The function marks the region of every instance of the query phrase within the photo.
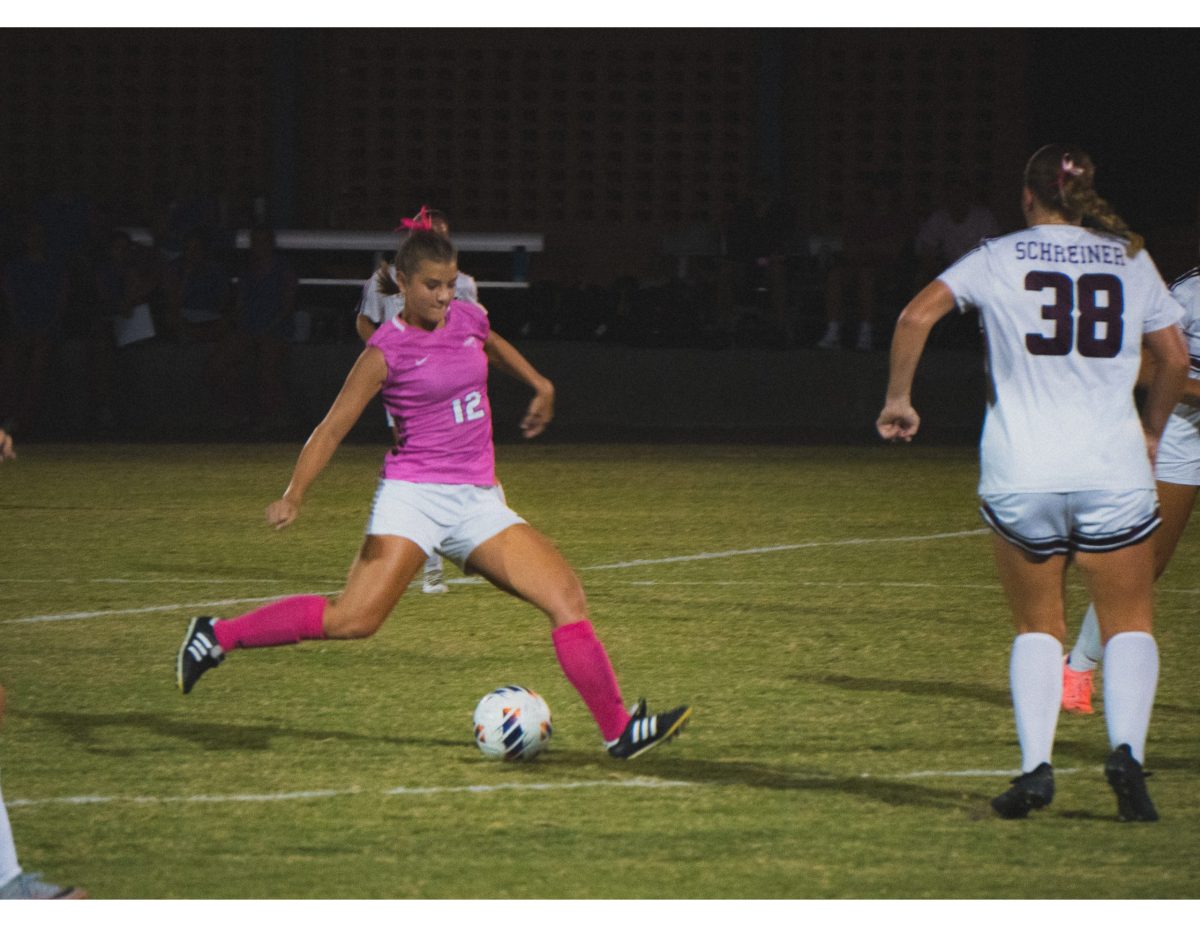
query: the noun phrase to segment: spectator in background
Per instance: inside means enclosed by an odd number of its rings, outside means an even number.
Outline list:
[[[167,312],[173,332],[182,344],[195,343],[203,345],[202,377],[209,397],[221,395],[223,372],[219,364],[219,355],[228,341],[232,291],[229,271],[220,263],[211,257],[208,233],[195,228],[184,236],[182,254],[167,266],[164,275],[164,287]]]
[[[221,341],[225,334],[232,293],[229,272],[211,256],[208,233],[195,228],[184,236],[182,254],[167,266],[164,276],[164,287],[168,313],[174,330],[183,341],[210,343]]]
[[[842,347],[843,327],[850,314],[850,303],[853,298],[853,317],[858,323],[855,344],[856,350],[867,351],[873,347],[874,327],[880,313],[880,301],[890,282],[898,278],[904,251],[911,241],[910,222],[895,205],[892,182],[886,178],[874,178],[866,188],[865,196],[852,207],[842,230],[842,250],[835,257],[825,282],[825,332],[816,347],[823,349],[836,349]]]
[[[285,365],[287,357],[287,342],[296,308],[296,276],[288,260],[277,250],[274,233],[270,228],[259,226],[251,230],[247,264],[238,281],[236,292],[236,327],[231,351],[227,352],[223,379],[227,389],[236,390],[236,395],[226,394],[231,405],[242,402],[245,394],[239,389],[240,373],[252,363],[257,381],[253,392],[259,399],[259,411],[269,420],[277,417],[285,407]]]
[[[924,221],[917,233],[915,249],[918,260],[919,287],[933,278],[943,269],[977,246],[983,239],[999,235],[1000,228],[991,210],[980,202],[973,188],[962,175],[953,175],[949,180],[943,196],[943,204]]]
[[[51,357],[61,331],[68,293],[68,276],[66,264],[49,256],[45,225],[37,220],[31,220],[24,229],[21,252],[5,264],[3,270],[3,288],[8,319],[8,332],[0,358],[4,369],[0,373],[0,416],[11,416],[7,430],[28,430],[32,428],[41,405]]]
[[[208,190],[196,162],[185,162],[178,167],[178,175],[170,191],[162,190],[154,210],[153,224],[156,246],[167,260],[174,260],[184,252],[189,234],[198,231],[207,236],[210,243],[215,241],[222,224],[223,208],[220,197]]]
[[[789,336],[791,326],[787,311],[787,257],[795,227],[794,212],[787,203],[772,192],[767,182],[759,180],[754,193],[737,206],[725,229],[724,258],[721,264],[717,295],[719,321],[733,329],[735,305],[739,297],[747,288],[763,286],[767,290],[769,312],[772,323]]]
[[[109,235],[106,252],[97,265],[95,275],[95,300],[83,330],[87,333],[91,371],[92,395],[90,404],[94,408],[98,426],[108,427],[113,424],[116,386],[117,346],[114,330],[117,319],[128,319],[137,307],[149,303],[160,286],[162,273],[157,256],[151,249],[134,243],[127,232],[115,228]]]

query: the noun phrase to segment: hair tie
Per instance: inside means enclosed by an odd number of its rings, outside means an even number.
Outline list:
[[[1064,154],[1060,163],[1060,167],[1057,177],[1057,186],[1061,194],[1061,192],[1068,176],[1075,177],[1082,175],[1084,172],[1084,168],[1076,165],[1070,155]]]
[[[418,213],[412,218],[405,218],[401,220],[401,224],[392,231],[396,232],[407,230],[411,231],[415,229],[432,230],[432,218],[427,205],[422,205]]]

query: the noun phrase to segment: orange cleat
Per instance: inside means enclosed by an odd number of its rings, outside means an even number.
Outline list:
[[[1070,668],[1068,661],[1064,661],[1062,702],[1061,706],[1063,711],[1075,714],[1094,714],[1091,700],[1094,670],[1076,671]]]

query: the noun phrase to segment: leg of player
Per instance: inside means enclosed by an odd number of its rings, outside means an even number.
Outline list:
[[[1063,602],[1066,559],[1062,554],[1039,560],[996,535],[992,542],[999,576],[1012,613],[1016,632],[1010,659],[1010,681],[1016,727],[1022,754],[1022,774],[1013,780],[1011,788],[992,800],[992,808],[1004,818],[1025,818],[1030,811],[1048,806],[1055,795],[1051,758],[1061,695],[1062,638],[1066,635]]]
[[[1089,603],[1074,645],[1063,665],[1063,684],[1062,709],[1068,713],[1093,714],[1091,698],[1093,687],[1093,675],[1103,653],[1103,644],[1094,605]]]
[[[1159,817],[1145,787],[1144,749],[1157,683],[1160,656],[1152,632],[1152,589],[1154,577],[1154,544],[1150,540],[1106,553],[1080,554],[1076,557],[1091,596],[1106,643],[1104,653],[1104,683],[1105,715],[1112,752],[1105,765],[1106,776],[1117,797],[1119,819],[1126,821],[1155,821]]]
[[[1093,685],[1093,674],[1105,649],[1094,605],[1089,604],[1078,635],[1064,668],[1063,710],[1074,713],[1092,714],[1091,696]],[[1189,520],[1196,501],[1199,486],[1158,481],[1156,485],[1162,523],[1153,536],[1155,578],[1160,577],[1170,562]]]
[[[603,644],[598,639],[588,618],[586,597],[577,575],[551,541],[525,523],[511,526],[474,548],[466,565],[499,588],[536,606],[550,618],[556,655],[565,676],[577,690],[600,729],[609,753],[616,758],[629,759],[677,735],[691,715],[691,707],[685,706],[648,716],[643,699],[638,702],[632,713],[625,708],[617,680]]]
[[[11,827],[2,793],[0,793],[0,900],[60,900],[87,898],[87,894],[83,889],[72,887],[62,887],[41,881],[38,873],[24,873],[19,865]],[[0,722],[4,719],[5,689],[0,685]]]
[[[350,570],[346,585],[341,595],[331,601],[317,595],[303,595],[284,598],[236,618],[225,620],[203,617],[192,619],[177,657],[177,684],[186,695],[204,672],[220,664],[230,650],[295,644],[306,639],[352,639],[369,637],[377,631],[426,559],[426,555],[417,544],[405,538],[381,535],[367,535]]]
[[[428,558],[424,566],[422,578],[422,592],[426,594],[443,594],[448,592],[449,588],[444,579],[443,559],[439,554],[433,553]]]

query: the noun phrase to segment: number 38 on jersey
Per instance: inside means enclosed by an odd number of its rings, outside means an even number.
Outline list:
[[[1105,273],[1083,274],[1076,280],[1061,272],[1031,271],[1024,277],[1024,290],[1038,292],[1051,291],[1053,302],[1041,306],[1041,318],[1054,323],[1053,334],[1027,333],[1025,338],[1026,350],[1035,355],[1067,355],[1074,348],[1081,356],[1095,358],[1113,358],[1120,352],[1122,346],[1124,299],[1122,283],[1118,277]]]

